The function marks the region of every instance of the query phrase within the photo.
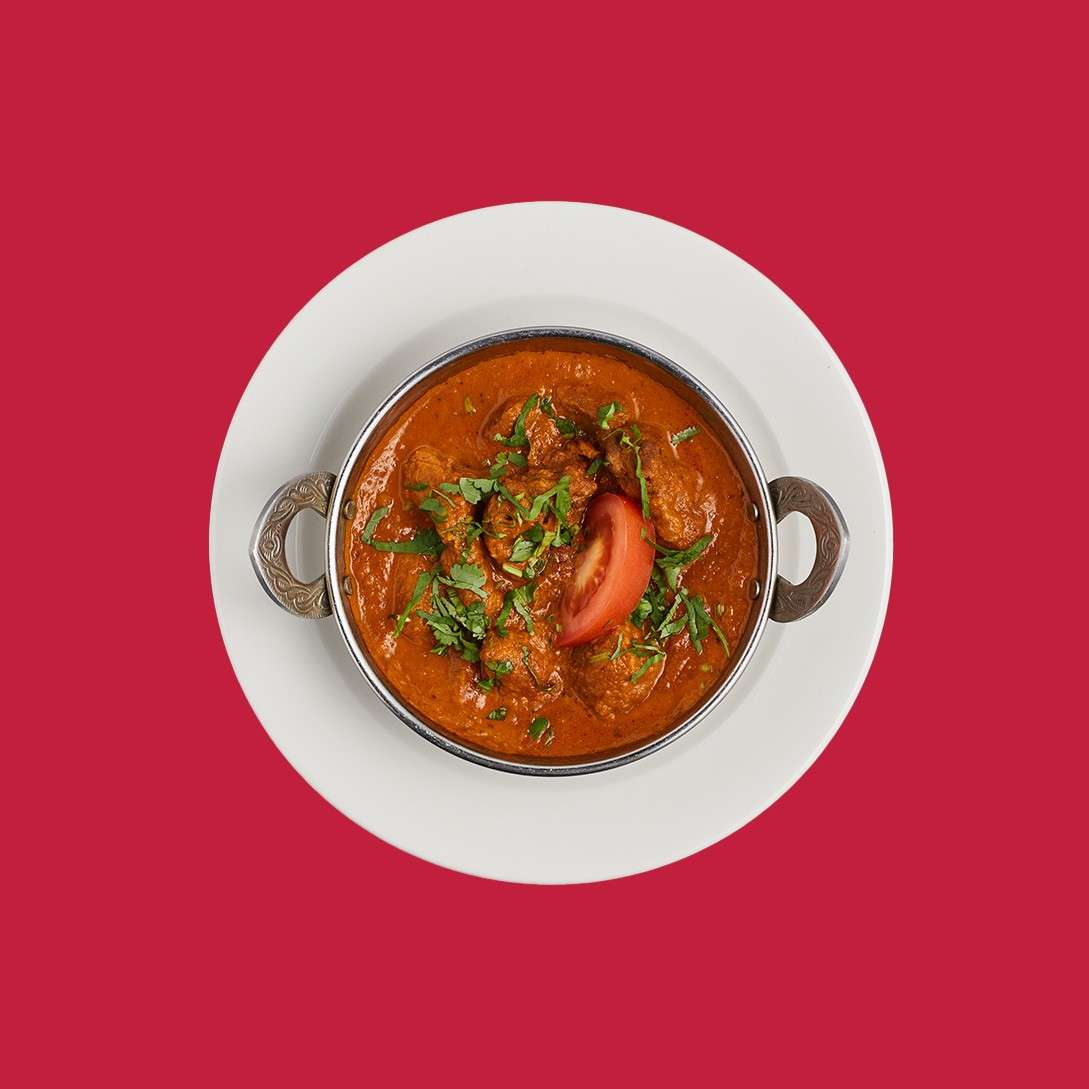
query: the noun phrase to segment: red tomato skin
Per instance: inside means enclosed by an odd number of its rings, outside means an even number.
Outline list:
[[[560,631],[555,643],[556,647],[573,646],[592,641],[616,624],[626,619],[641,598],[649,581],[654,560],[654,529],[649,520],[644,519],[638,505],[629,497],[613,493],[604,493],[594,498],[588,509],[584,524],[587,542],[580,554],[580,561],[590,555],[595,536],[608,535],[608,552],[603,571],[584,572],[581,565],[576,567],[576,580],[566,587],[559,607]],[[586,583],[595,577],[600,580],[586,601],[576,601],[579,582]]]

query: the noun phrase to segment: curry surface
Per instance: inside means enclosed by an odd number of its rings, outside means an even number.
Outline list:
[[[471,476],[485,476],[503,447],[493,439],[506,406],[524,402],[531,394],[550,395],[560,410],[575,404],[584,420],[602,404],[621,402],[629,419],[672,435],[697,427],[696,436],[668,449],[689,476],[710,545],[681,574],[681,585],[708,602],[732,651],[738,647],[752,606],[750,592],[757,565],[757,534],[748,516],[749,498],[731,459],[691,406],[656,380],[616,359],[582,352],[518,351],[478,362],[427,391],[397,419],[367,458],[354,493],[356,509],[350,532],[345,533],[343,563],[355,581],[350,601],[353,619],[370,655],[393,689],[427,719],[452,736],[485,750],[549,759],[590,755],[623,748],[662,733],[682,718],[730,668],[729,656],[715,637],[705,640],[698,654],[687,631],[669,638],[664,664],[648,695],[635,708],[610,716],[597,713],[579,693],[571,648],[557,652],[564,693],[540,708],[508,699],[502,681],[489,692],[480,688],[481,667],[453,652],[439,655],[427,626],[417,620],[395,637],[393,618],[404,609],[417,573],[438,566],[435,557],[377,551],[360,539],[368,519],[377,508],[393,504],[376,535],[384,539],[407,539],[432,525],[414,502],[403,472],[407,460],[419,447],[435,447]],[[538,580],[531,611],[538,624],[554,638],[558,599],[573,570],[579,539],[570,547],[555,550]],[[499,592],[516,585],[497,564],[485,561]],[[545,736],[531,737],[530,725],[539,714],[547,717],[550,727]],[[622,490],[606,469],[594,478],[600,490]],[[603,433],[595,421],[585,428],[586,439],[601,446]],[[509,708],[503,720],[487,717],[503,706]]]

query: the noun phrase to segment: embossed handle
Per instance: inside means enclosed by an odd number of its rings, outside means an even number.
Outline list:
[[[816,554],[812,571],[802,583],[794,585],[781,575],[777,576],[769,615],[771,619],[783,623],[795,621],[811,615],[828,599],[843,573],[849,550],[849,532],[841,511],[829,493],[811,481],[796,477],[782,477],[768,483],[777,524],[791,512],[801,513],[811,522],[816,538]]]
[[[271,598],[284,609],[296,616],[317,620],[332,613],[325,575],[307,583],[296,578],[287,565],[285,550],[287,531],[292,521],[302,510],[310,509],[326,517],[335,479],[331,473],[318,472],[303,475],[283,485],[269,499],[257,520],[250,548],[250,556],[259,582]]]

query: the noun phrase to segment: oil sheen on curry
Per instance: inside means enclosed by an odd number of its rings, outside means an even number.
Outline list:
[[[690,405],[653,378],[614,358],[582,352],[516,351],[476,363],[426,391],[388,430],[363,466],[343,558],[355,584],[350,599],[354,621],[374,662],[402,699],[447,733],[484,750],[550,759],[584,756],[628,747],[671,728],[723,676],[746,624],[757,559],[756,530],[747,516],[748,496],[730,458]]]

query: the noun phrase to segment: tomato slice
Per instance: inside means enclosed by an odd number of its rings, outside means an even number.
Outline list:
[[[560,631],[554,645],[562,647],[582,644],[597,638],[611,626],[625,620],[640,600],[649,582],[654,560],[654,532],[651,523],[643,518],[639,506],[626,496],[606,492],[594,498],[588,508],[583,528],[584,544],[577,558],[573,580],[565,589],[559,608]]]

